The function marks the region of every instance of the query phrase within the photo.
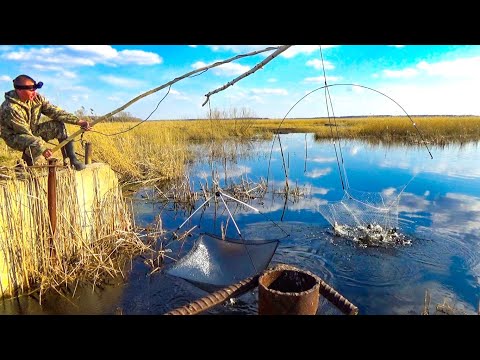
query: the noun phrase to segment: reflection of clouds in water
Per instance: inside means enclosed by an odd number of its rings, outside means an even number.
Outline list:
[[[362,147],[357,146],[353,146],[349,151],[350,154],[353,155],[357,155],[362,149]]]
[[[328,162],[333,162],[337,160],[333,157],[322,157],[318,156],[311,159],[309,160],[313,162],[323,163]]]
[[[313,195],[319,194],[320,195],[325,195],[331,190],[329,189],[324,188],[320,187],[312,186],[311,187],[310,193]]]
[[[461,159],[454,161],[450,159],[443,162],[439,162],[434,166],[430,166],[428,169],[424,169],[424,171],[436,174],[440,174],[443,176],[447,176],[454,177],[471,179],[480,178],[480,167],[474,165],[469,161],[464,161]]]
[[[321,199],[313,198],[309,199],[301,198],[300,199],[288,204],[288,209],[291,210],[295,211],[302,210],[312,210],[318,208],[319,205],[325,204],[325,200]]]
[[[467,233],[478,236],[480,233],[480,198],[463,194],[447,193],[445,197],[436,200],[436,205],[438,206],[433,213],[432,218],[434,228],[446,229],[460,233]]]
[[[406,158],[404,153],[391,153],[388,159],[384,159],[378,163],[378,166],[383,168],[406,169],[410,169],[415,175],[422,172],[427,173],[438,174],[445,176],[472,179],[480,178],[480,167],[476,166],[477,157],[469,156],[469,154],[462,153],[444,158],[440,157],[434,157],[434,162],[429,158],[423,161],[423,157],[414,157]],[[421,164],[417,164],[418,160],[423,162]]]
[[[382,190],[381,194],[385,196],[389,197],[395,194],[396,194],[397,190],[396,188],[388,188],[383,190]]]
[[[414,214],[418,212],[427,212],[431,204],[431,201],[425,199],[424,197],[413,194],[412,193],[404,192],[400,199],[400,203],[398,208],[399,212],[406,212],[404,213]]]
[[[324,168],[322,169],[314,169],[305,173],[305,176],[309,178],[318,178],[329,174],[332,170],[331,168]]]
[[[404,193],[400,201],[399,211],[407,213],[413,217],[417,214],[420,217],[424,217],[426,213],[430,214],[431,225],[430,227],[439,233],[449,233],[456,232],[462,234],[470,234],[476,236],[480,235],[480,198],[463,194],[449,193],[442,197],[438,198],[433,202],[427,200],[423,197],[408,193]],[[428,195],[428,191],[424,194]]]
[[[208,179],[211,175],[211,173],[207,173],[206,171],[199,171],[197,174],[198,177],[202,179]]]
[[[283,150],[283,153],[286,153],[288,150],[289,146],[287,145],[285,140],[281,140],[282,142],[282,146],[280,147],[278,143],[278,139],[275,139],[275,143],[273,147],[272,149],[271,147],[271,152],[274,153],[281,153]]]
[[[251,167],[247,166],[235,166],[237,167],[228,168],[227,170],[227,174],[229,178],[240,177],[246,174],[250,174],[252,171]],[[212,173],[202,170],[197,173],[197,177],[198,177],[202,179],[207,179],[211,178]]]
[[[401,159],[384,159],[383,161],[379,162],[378,166],[382,168],[406,169],[410,169],[413,165],[409,161],[404,158],[399,158]]]
[[[246,174],[250,174],[252,170],[251,171],[251,167],[247,166],[238,166],[230,168],[227,169],[227,173],[229,177],[239,177]]]
[[[306,198],[302,196],[294,199],[291,195],[288,197],[288,201],[285,205],[285,196],[278,196],[272,201],[268,201],[264,204],[259,204],[255,202],[249,202],[248,204],[264,215],[268,215],[270,213],[274,213],[285,208],[285,206],[291,211],[307,210],[306,211],[316,212],[319,206],[328,202],[326,200],[319,198]],[[234,214],[234,219],[241,215],[258,214],[256,211],[235,201],[224,198],[230,211]],[[223,204],[219,206],[223,209]]]

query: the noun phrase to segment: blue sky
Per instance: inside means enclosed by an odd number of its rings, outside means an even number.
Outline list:
[[[480,115],[478,87],[480,80],[480,45],[296,45],[281,54],[261,69],[221,92],[211,96],[210,107],[231,113],[235,109],[244,109],[258,117],[283,118],[304,95],[323,86],[325,73],[332,106],[327,112],[325,90],[315,91],[299,102],[290,112],[288,117],[298,117],[364,115],[404,115],[402,108],[410,115]],[[40,92],[53,103],[71,112],[84,108],[93,115],[103,115],[118,108],[137,96],[198,68],[236,55],[266,48],[267,45],[33,45],[2,45],[0,49],[0,89],[4,92],[11,90],[13,77],[24,73],[45,84]],[[173,85],[169,94],[149,119],[155,119],[208,118],[208,104],[202,107],[206,94],[225,84],[253,67],[272,52],[267,52],[217,67],[197,76],[182,80]],[[144,120],[154,109],[168,90],[163,89],[136,102],[124,111]],[[355,84],[360,86],[339,85]]]

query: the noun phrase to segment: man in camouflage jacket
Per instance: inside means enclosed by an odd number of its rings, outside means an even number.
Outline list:
[[[20,75],[13,80],[14,89],[5,93],[5,99],[0,108],[0,135],[9,147],[23,152],[22,159],[26,161],[27,165],[32,166],[42,154],[46,159],[52,156],[52,151],[45,145],[48,140],[56,139],[60,142],[68,138],[65,123],[79,125],[85,130],[91,130],[91,125],[85,120],[81,120],[77,117],[52,104],[43,96],[35,91],[43,86],[42,82],[37,83],[30,77],[26,75]],[[64,160],[68,158],[77,171],[86,168],[76,157],[72,140],[61,148]],[[50,118],[50,121],[39,122],[42,114]]]

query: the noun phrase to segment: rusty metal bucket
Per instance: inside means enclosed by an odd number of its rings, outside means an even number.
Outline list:
[[[274,269],[265,271],[259,278],[258,291],[258,315],[315,315],[319,304],[319,294],[320,282],[318,277],[307,271],[288,266],[289,267],[278,267]]]

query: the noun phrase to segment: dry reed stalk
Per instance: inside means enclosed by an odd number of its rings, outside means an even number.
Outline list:
[[[3,205],[0,210],[0,277],[0,297],[14,296],[33,291],[39,291],[41,300],[44,292],[53,289],[57,291],[62,287],[67,287],[80,281],[91,282],[95,286],[108,277],[122,275],[127,258],[152,249],[142,242],[132,225],[133,218],[123,198],[121,189],[115,185],[103,194],[99,192],[100,177],[94,175],[93,196],[88,200],[85,193],[78,195],[78,183],[75,177],[75,171],[68,169],[57,171],[57,224],[53,237],[48,210],[46,169],[30,169],[24,180],[14,179],[5,181],[0,184],[0,201]],[[50,240],[55,251],[50,251]],[[82,203],[92,205],[82,207]]]
[[[424,307],[422,313],[422,315],[429,315],[430,299],[430,295],[427,288],[427,290],[425,292],[424,303]]]

